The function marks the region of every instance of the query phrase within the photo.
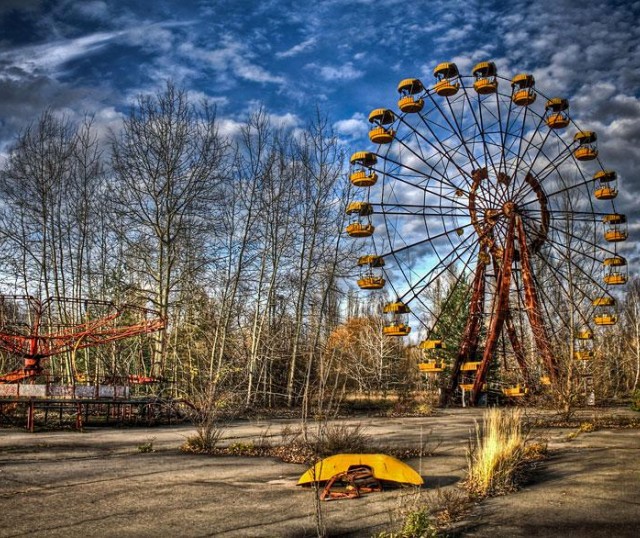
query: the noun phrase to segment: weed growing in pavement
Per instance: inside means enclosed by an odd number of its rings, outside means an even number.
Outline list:
[[[154,452],[153,444],[155,440],[155,437],[150,437],[146,442],[142,443],[137,446],[137,449],[139,453],[149,453]]]
[[[475,440],[471,440],[467,456],[468,464],[467,477],[464,483],[471,494],[480,497],[503,494],[515,490],[522,479],[526,468],[531,461],[541,459],[546,451],[546,444],[544,450],[540,443],[530,445],[535,448],[528,448],[529,441],[527,432],[523,431],[522,411],[518,409],[502,410],[493,408],[486,412],[481,426],[477,424]]]

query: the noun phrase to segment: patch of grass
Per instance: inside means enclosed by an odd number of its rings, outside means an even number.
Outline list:
[[[400,507],[392,518],[398,528],[397,532],[387,532],[379,533],[375,538],[433,538],[448,536],[453,524],[461,520],[470,510],[472,501],[468,494],[456,488],[440,488],[428,493],[417,489],[414,493],[400,497]]]
[[[575,431],[569,433],[565,438],[566,441],[570,441],[574,439],[579,435],[583,433],[589,433],[594,431],[597,429],[597,425],[593,422],[582,422]]]
[[[184,452],[195,453],[213,453],[217,447],[223,432],[224,428],[214,422],[206,422],[202,423],[196,427],[196,433],[186,438],[185,442],[180,446],[180,450]]]
[[[140,453],[150,453],[155,451],[153,446],[154,440],[155,442],[155,437],[151,438],[149,438],[146,442],[142,443],[137,446],[137,451]]]
[[[360,424],[351,425],[343,424],[331,424],[321,428],[312,437],[311,442],[320,456],[326,456],[341,453],[356,453],[369,452],[371,445],[371,440],[364,427]]]
[[[532,456],[531,449],[527,449],[527,433],[523,430],[522,419],[522,411],[518,409],[501,410],[493,408],[487,411],[484,416],[482,426],[476,424],[476,437],[468,452],[468,469],[465,484],[470,494],[481,497],[504,494],[516,489],[523,477],[524,471]],[[539,454],[541,450],[537,448],[534,453]]]

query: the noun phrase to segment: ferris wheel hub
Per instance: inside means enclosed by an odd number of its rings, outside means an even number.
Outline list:
[[[518,209],[518,207],[516,203],[512,201],[507,201],[507,202],[503,204],[502,209],[503,213],[506,217],[510,217],[516,213],[517,213]]]

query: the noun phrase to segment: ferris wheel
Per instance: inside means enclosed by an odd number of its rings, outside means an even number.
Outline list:
[[[458,390],[468,390],[475,404],[486,386],[487,375],[500,349],[513,358],[524,384],[502,390],[509,396],[523,396],[533,383],[557,384],[563,375],[558,357],[563,349],[574,359],[588,362],[592,357],[593,328],[616,324],[614,287],[627,282],[628,268],[619,246],[628,236],[626,216],[616,211],[614,200],[618,193],[616,172],[605,168],[598,155],[597,133],[579,128],[569,115],[569,102],[563,98],[546,96],[537,89],[533,75],[524,73],[510,79],[499,76],[494,62],[480,62],[469,75],[462,75],[454,62],[437,65],[431,86],[415,78],[400,81],[397,111],[381,107],[370,112],[370,140],[377,148],[354,153],[350,159],[353,198],[346,209],[351,218],[346,233],[366,243],[359,261],[359,287],[366,290],[389,288],[394,300],[384,306],[386,336],[405,337],[414,329],[427,337],[419,344],[427,357],[420,367],[425,373],[449,372],[445,399]],[[462,320],[462,329],[452,344],[448,318]],[[449,347],[449,362],[442,361],[441,349]],[[433,290],[444,282],[447,293],[435,294]]]

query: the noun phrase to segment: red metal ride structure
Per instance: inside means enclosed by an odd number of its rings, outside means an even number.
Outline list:
[[[161,330],[165,325],[165,321],[153,310],[130,304],[117,305],[106,301],[51,297],[42,300],[31,296],[4,295],[0,297],[0,350],[23,359],[23,366],[0,376],[0,384],[15,383],[34,378],[44,373],[43,361],[53,356],[101,345],[120,340]]]

